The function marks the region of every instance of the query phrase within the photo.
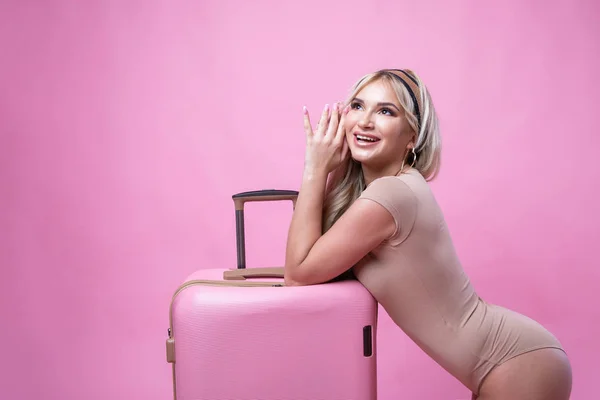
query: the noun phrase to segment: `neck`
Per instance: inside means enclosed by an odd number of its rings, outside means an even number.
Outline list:
[[[365,166],[364,164],[361,166],[366,185],[368,185],[375,180],[382,177],[387,176],[397,176],[410,170],[410,165],[394,164],[387,165],[386,167],[380,168],[375,168],[371,166]]]

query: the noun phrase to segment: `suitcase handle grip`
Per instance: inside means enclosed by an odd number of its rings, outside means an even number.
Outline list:
[[[235,206],[236,218],[236,233],[237,255],[237,269],[246,269],[245,244],[244,219],[244,204],[247,202],[280,201],[285,200],[290,200],[293,204],[294,209],[299,192],[291,190],[284,190],[266,189],[268,190],[263,190],[243,192],[235,194],[232,197]]]
[[[224,280],[245,280],[249,278],[284,278],[284,267],[265,267],[263,268],[237,269],[224,271],[223,276]]]
[[[243,211],[245,202],[264,201],[271,201],[292,200],[294,207],[298,196],[298,192],[290,190],[283,190],[267,189],[265,190],[251,191],[239,193],[232,196],[236,210]]]

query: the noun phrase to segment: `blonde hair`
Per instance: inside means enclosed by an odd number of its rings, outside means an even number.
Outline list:
[[[406,165],[413,165],[427,181],[431,181],[437,176],[440,166],[441,142],[437,115],[429,92],[417,74],[408,69],[400,70],[385,69],[365,75],[354,85],[346,103],[349,104],[362,89],[369,84],[379,80],[389,83],[394,90],[403,109],[408,122],[416,134],[416,141],[414,145],[414,150],[417,158],[415,163],[410,150],[403,157],[412,159]],[[360,163],[349,157],[348,161],[332,173],[328,181],[323,208],[323,232],[327,231],[360,195],[366,186]],[[416,101],[412,98],[409,86]]]

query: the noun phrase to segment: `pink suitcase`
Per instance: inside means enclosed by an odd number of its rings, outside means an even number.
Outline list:
[[[292,200],[294,206],[297,192],[269,190],[241,193],[233,196],[236,209],[238,268],[228,269],[202,269],[190,275],[174,293],[171,304],[169,336],[167,340],[167,361],[172,363],[174,395],[177,400],[376,400],[376,339],[377,305],[370,293],[356,280],[340,280],[320,285],[289,287],[283,285],[283,268],[246,268],[244,246],[244,202],[252,201]]]

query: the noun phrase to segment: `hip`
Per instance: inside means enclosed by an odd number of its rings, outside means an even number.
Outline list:
[[[475,361],[471,373],[472,385],[478,389],[486,377],[494,368],[518,356],[538,349],[551,348],[564,350],[559,340],[547,329],[543,325],[529,317],[506,308],[482,302],[480,313],[477,323],[478,346],[474,349]]]

